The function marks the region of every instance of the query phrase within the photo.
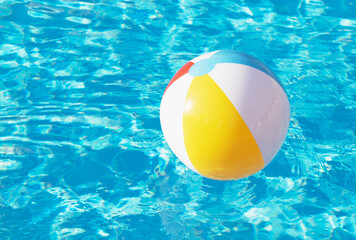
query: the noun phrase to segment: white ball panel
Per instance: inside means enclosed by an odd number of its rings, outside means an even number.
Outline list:
[[[160,109],[160,118],[162,130],[169,146],[177,157],[189,168],[194,171],[198,172],[194,167],[191,162],[187,153],[186,148],[184,143],[183,130],[183,111],[187,92],[194,77],[190,76],[189,74],[185,74],[174,82],[172,84],[166,91],[163,96]]]
[[[255,139],[260,149],[266,165],[273,159],[279,150],[283,143],[288,129],[290,118],[290,111],[289,102],[286,94],[279,84],[275,80],[265,73],[255,68],[246,65],[231,63],[225,63],[221,64],[217,64],[209,74],[231,101],[247,125]]]

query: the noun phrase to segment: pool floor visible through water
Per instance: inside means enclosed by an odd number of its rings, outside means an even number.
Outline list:
[[[303,0],[189,1],[39,0],[0,0],[0,158],[0,239],[81,239],[257,239],[316,239],[356,239],[356,171],[355,146],[356,54],[355,50],[356,0]],[[188,61],[204,53],[221,49],[231,49],[250,54],[268,65],[282,82],[289,98],[291,109],[291,121],[287,137],[279,153],[267,167],[253,176],[235,181],[216,181],[205,178],[191,171],[178,160],[168,146],[161,129],[159,115],[161,98],[170,78]]]

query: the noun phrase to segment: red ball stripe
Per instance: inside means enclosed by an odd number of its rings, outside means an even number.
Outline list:
[[[188,72],[192,65],[194,65],[194,63],[192,62],[187,62],[173,77],[169,83],[166,89],[165,88],[165,93],[167,90],[173,83],[174,82],[179,78],[187,73],[188,73]]]

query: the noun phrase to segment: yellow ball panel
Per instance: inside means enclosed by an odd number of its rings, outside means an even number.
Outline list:
[[[231,102],[224,93],[209,75],[205,75],[194,78],[186,96],[183,117],[183,129],[184,141],[189,158],[193,165],[199,173],[209,178],[220,180],[229,180],[243,178],[251,175],[259,171],[264,167],[264,163],[262,155],[254,138],[241,116]]]

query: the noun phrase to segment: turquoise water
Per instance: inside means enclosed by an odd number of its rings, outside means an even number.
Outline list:
[[[190,1],[181,1],[45,0],[28,1],[0,0],[0,239],[232,239],[344,239],[356,239],[356,161],[355,157],[356,45],[356,1],[352,0]],[[203,53],[220,49],[232,49],[248,53],[265,62],[280,78],[289,96],[292,114],[288,136],[279,154],[264,170],[246,179],[224,182],[206,179],[187,169],[172,153],[162,135],[159,120],[159,107],[162,94],[171,77],[186,62]]]

